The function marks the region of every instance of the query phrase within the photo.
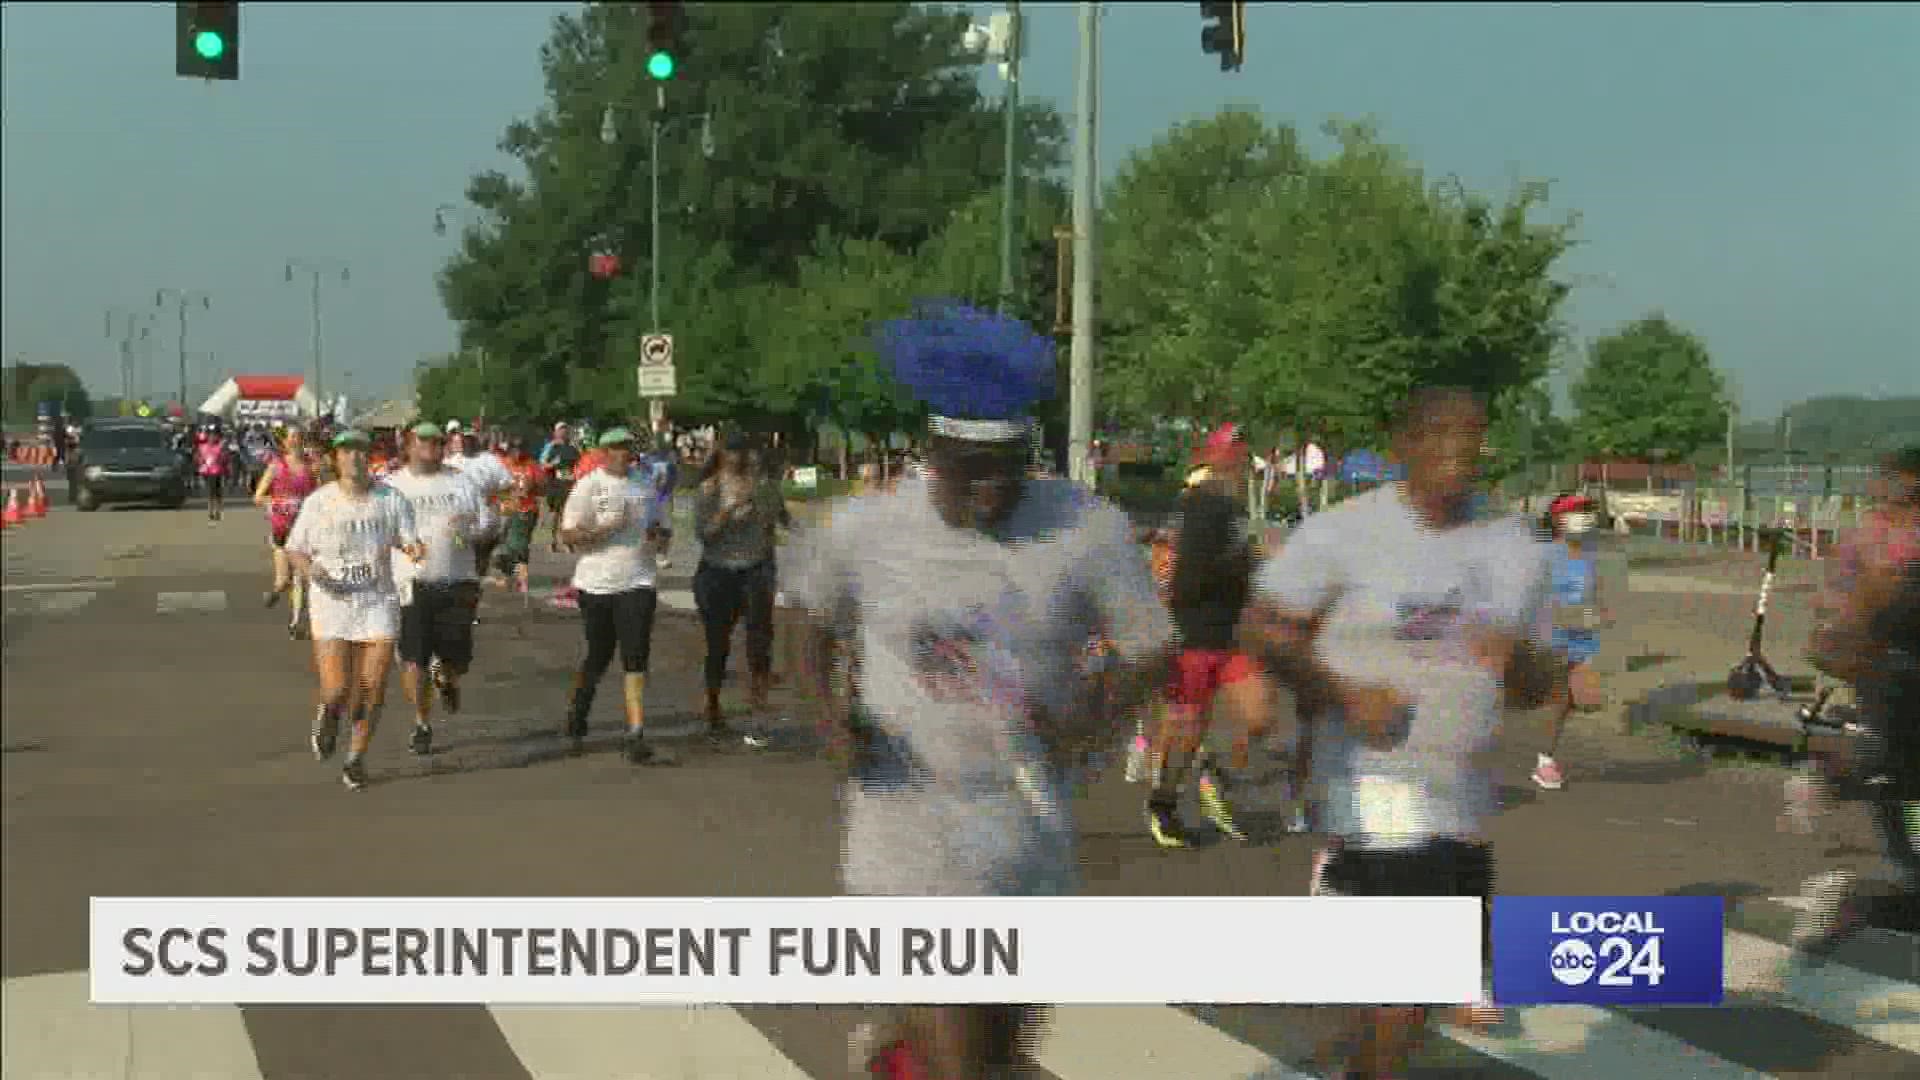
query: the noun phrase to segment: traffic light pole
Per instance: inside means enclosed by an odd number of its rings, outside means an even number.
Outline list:
[[[1100,6],[1096,0],[1079,0],[1079,56],[1077,78],[1072,189],[1073,250],[1073,295],[1069,390],[1069,475],[1074,481],[1092,488],[1095,482],[1089,459],[1094,413],[1095,308],[1095,253],[1097,160],[1095,141],[1098,98],[1098,23]]]
[[[1017,208],[1015,191],[1019,173],[1018,156],[1018,116],[1020,96],[1020,61],[1023,27],[1019,0],[1008,0],[1009,26],[1007,49],[1007,74],[1004,101],[1004,144],[1003,185],[1001,214],[999,308],[1002,313],[1007,312],[1015,296],[1015,253],[1017,230]]]
[[[650,163],[650,225],[649,290],[650,332],[661,333],[660,298],[661,266],[660,155],[662,128],[661,116],[665,108],[665,86],[656,86],[656,110],[651,120]],[[665,400],[660,398],[649,399],[650,435],[657,435],[665,417]]]

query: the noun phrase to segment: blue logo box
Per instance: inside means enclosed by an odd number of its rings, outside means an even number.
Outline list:
[[[1724,899],[1717,896],[1630,896],[1532,897],[1499,896],[1494,899],[1491,933],[1495,1000],[1502,1005],[1581,1004],[1605,1007],[1653,1005],[1719,1005],[1724,997]]]

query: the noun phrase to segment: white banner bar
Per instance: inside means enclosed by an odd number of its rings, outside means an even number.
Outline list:
[[[799,1004],[1035,1002],[1070,1005],[1200,1003],[1466,1003],[1478,998],[1482,979],[1480,904],[1470,899],[1274,898],[168,898],[94,898],[91,902],[91,999],[98,1004]]]

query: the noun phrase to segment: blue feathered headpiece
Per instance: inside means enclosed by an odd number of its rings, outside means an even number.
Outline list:
[[[875,348],[896,382],[932,411],[938,419],[1011,423],[1024,421],[1035,404],[1050,398],[1054,390],[1055,344],[1016,318],[979,310],[954,301],[925,301],[916,305],[914,316],[885,323],[876,336]]]

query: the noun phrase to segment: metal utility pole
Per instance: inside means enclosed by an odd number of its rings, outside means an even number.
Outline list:
[[[188,410],[189,377],[187,344],[189,307],[197,304],[203,310],[210,310],[210,298],[202,291],[162,288],[156,292],[155,308],[164,308],[170,300],[177,304],[179,321],[178,354],[179,404],[184,414]]]
[[[1074,234],[1072,335],[1070,360],[1069,437],[1069,475],[1074,481],[1091,487],[1095,481],[1089,462],[1094,415],[1096,198],[1097,168],[1095,137],[1097,129],[1099,4],[1093,0],[1081,0],[1079,7],[1079,55],[1076,96],[1072,204]]]
[[[115,337],[115,326],[119,327],[119,349],[121,373],[121,399],[124,406],[130,408],[136,396],[134,354],[135,341],[146,343],[152,332],[152,315],[115,308],[105,311],[105,336],[110,340]]]
[[[316,400],[324,397],[323,341],[322,334],[322,279],[336,273],[343,284],[350,280],[350,270],[344,262],[328,259],[293,258],[288,261],[285,268],[285,282],[293,283],[296,272],[308,275],[311,285],[313,391]]]
[[[1001,212],[999,311],[1006,313],[1015,299],[1017,218],[1016,188],[1019,178],[1018,140],[1020,89],[1020,70],[1023,24],[1019,0],[1008,0],[1009,27],[1006,45],[1006,87],[1003,100],[1004,130],[1003,192]]]

